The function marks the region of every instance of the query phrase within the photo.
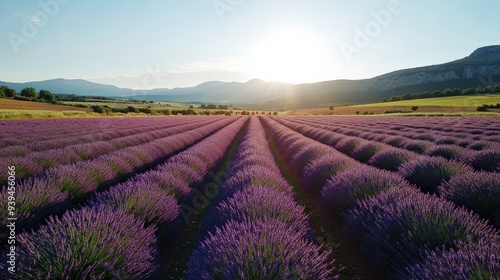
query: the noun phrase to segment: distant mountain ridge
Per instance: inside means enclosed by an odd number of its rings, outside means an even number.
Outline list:
[[[124,89],[109,85],[96,84],[83,80],[73,80],[57,79],[44,81],[23,83],[14,83],[0,82],[0,85],[6,85],[19,91],[28,86],[34,87],[38,90],[45,89],[57,93],[63,93],[92,96],[124,97],[157,101],[177,101],[182,102],[197,101],[201,102],[258,104],[262,106],[279,107],[312,106],[330,103],[356,103],[371,102],[408,92],[432,91],[437,89],[454,88],[484,87],[500,83],[500,45],[478,48],[467,57],[443,64],[400,70],[378,76],[370,79],[356,80],[338,80],[307,84],[294,85],[283,83],[267,82],[256,79],[244,83],[209,81],[194,87],[186,88],[139,90]]]

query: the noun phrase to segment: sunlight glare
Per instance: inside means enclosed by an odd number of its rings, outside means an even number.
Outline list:
[[[313,82],[319,81],[328,77],[328,52],[323,43],[319,40],[313,34],[302,29],[294,28],[274,31],[255,44],[251,49],[250,53],[246,56],[245,67],[247,72],[255,77],[270,81],[278,81],[296,84],[298,83]]]

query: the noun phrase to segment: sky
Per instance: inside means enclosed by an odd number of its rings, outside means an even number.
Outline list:
[[[361,0],[357,1],[337,0],[198,0],[88,1],[66,0],[12,1],[0,0],[0,80],[11,82],[35,81],[59,78],[80,79],[127,88],[140,89],[186,87],[213,80],[245,82],[254,78],[298,84],[340,79],[364,79],[401,69],[442,63],[466,57],[478,47],[500,44],[498,12],[500,8],[500,1],[444,0]]]

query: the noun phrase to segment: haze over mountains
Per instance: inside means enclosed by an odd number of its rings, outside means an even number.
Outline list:
[[[121,97],[158,101],[185,102],[195,101],[202,102],[244,104],[257,104],[261,106],[278,107],[313,106],[334,103],[338,104],[371,102],[408,92],[432,91],[436,89],[482,87],[500,84],[500,45],[479,48],[467,57],[443,64],[400,70],[364,80],[338,80],[307,84],[294,85],[283,83],[267,82],[256,79],[244,83],[211,81],[189,88],[138,90],[124,89],[109,85],[98,84],[82,80],[74,80],[58,79],[34,82],[18,83],[0,82],[0,85],[5,85],[20,91],[26,87],[49,90],[55,93],[62,93],[92,96]]]

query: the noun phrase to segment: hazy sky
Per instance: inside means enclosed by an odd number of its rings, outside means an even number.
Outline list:
[[[398,69],[442,63],[465,57],[478,47],[500,43],[499,1],[433,0],[364,0],[360,1],[320,0],[203,0],[85,1],[69,0],[11,1],[1,0],[0,7],[0,80],[18,82],[58,78],[83,79],[133,88],[178,87],[195,85],[208,80],[235,81],[246,81],[252,78],[299,83],[338,79],[355,79],[368,78]]]

